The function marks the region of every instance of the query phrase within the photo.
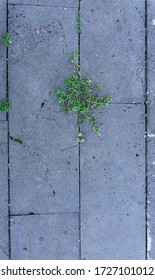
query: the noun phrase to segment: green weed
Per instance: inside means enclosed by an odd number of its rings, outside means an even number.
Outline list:
[[[94,109],[95,109],[108,106],[112,100],[110,97],[105,98],[105,99],[98,93],[102,88],[102,86],[98,84],[99,85],[92,85],[92,82],[89,77],[87,77],[83,78],[79,70],[78,61],[78,53],[74,51],[71,61],[74,64],[75,70],[71,78],[72,79],[66,79],[65,82],[66,87],[66,91],[59,89],[56,90],[55,93],[58,97],[58,102],[60,105],[63,111],[66,111],[68,113],[75,111],[78,113],[78,125],[83,125],[88,122],[90,122],[93,130],[97,133],[101,132],[100,131],[100,128],[98,123],[96,119],[95,120]],[[82,133],[80,132],[77,137],[78,142],[84,142],[84,139]]]
[[[80,131],[77,136],[77,141],[78,143],[82,143],[86,141],[85,140],[82,133]]]
[[[12,40],[9,34],[8,33],[4,33],[1,37],[1,44],[2,42],[5,46],[6,47],[7,47],[12,44]]]
[[[0,103],[0,112],[9,112],[11,108],[10,101],[7,99],[3,100],[1,100]]]
[[[77,19],[78,27],[77,25],[77,30],[78,34],[82,34],[82,28],[81,15],[80,11],[78,11]]]
[[[14,141],[20,144],[23,144],[23,141],[21,139],[17,138],[15,138],[9,134],[9,138]]]
[[[71,61],[75,66],[76,68],[78,56],[78,52],[74,52],[72,57]]]

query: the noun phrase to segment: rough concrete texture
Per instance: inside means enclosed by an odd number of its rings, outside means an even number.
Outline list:
[[[7,142],[7,122],[3,121],[0,121],[0,260],[4,259],[8,259],[8,178],[8,169]]]
[[[22,259],[26,260],[37,259],[50,260],[69,259],[73,260],[79,258],[79,221],[78,214],[67,213],[69,214],[38,215],[32,216],[17,217],[13,217],[12,224],[12,259]]]
[[[144,102],[144,96],[143,85],[144,79],[144,69],[140,72],[143,63],[145,59],[144,57],[145,49],[145,35],[144,24],[145,18],[144,1],[135,0],[137,1],[108,0],[104,1],[96,0],[90,0],[88,5],[88,0],[81,0],[81,9],[83,28],[83,32],[81,38],[81,65],[82,73],[88,74],[94,82],[101,83],[104,87],[105,93],[110,94],[114,103],[119,102]]]
[[[4,45],[0,43],[0,100],[2,100],[6,98],[6,50]],[[1,0],[0,3],[0,39],[1,41],[1,37],[5,32],[6,34],[6,2],[5,0]],[[0,120],[5,120],[6,118],[6,114],[1,112],[0,113]]]
[[[78,145],[76,144],[77,124],[76,116],[67,116],[61,109],[57,103],[55,94],[49,94],[50,89],[53,93],[58,86],[62,88],[65,78],[71,75],[73,68],[70,61],[73,51],[77,50],[76,19],[77,9],[63,8],[37,7],[23,6],[9,6],[9,31],[15,44],[9,48],[9,90],[10,98],[12,102],[12,109],[10,113],[10,134],[14,137],[19,138],[23,141],[22,145],[10,140],[10,162],[11,184],[11,213],[13,214],[34,212],[39,213],[78,211],[78,185],[79,179],[78,164]]]
[[[87,136],[87,143],[81,146],[81,220],[82,226],[81,231],[82,259],[145,259],[145,173],[144,132],[144,105],[111,105],[105,113],[99,111],[97,117],[102,127],[101,135],[97,136],[90,131],[84,130]]]
[[[62,0],[64,1],[60,0],[23,0],[25,1],[21,0],[9,0],[7,1],[11,4],[16,4],[33,5],[42,5],[53,6],[60,7],[58,6],[71,7],[78,7],[78,2],[80,1],[76,0]]]
[[[148,259],[155,259],[155,215],[155,187],[154,189],[155,183],[155,140],[153,139],[148,139],[148,193],[147,198],[148,202],[147,211],[147,231]]]
[[[155,183],[155,78],[154,80],[155,74],[155,43],[154,45],[155,39],[155,1],[151,0],[149,0],[148,3],[148,63],[147,61],[148,67],[148,103],[148,133],[147,137],[148,145],[148,197],[147,195],[148,203],[148,228],[147,226],[148,234],[148,259],[155,259],[155,219],[154,215],[155,211],[155,187],[154,189]]]
[[[13,40],[13,45],[9,47],[9,94],[12,104],[12,109],[9,115],[9,126],[11,136],[22,140],[23,144],[11,140],[9,145],[10,155],[7,154],[7,125],[5,121],[0,121],[0,190],[2,195],[0,199],[0,259],[7,259],[10,251],[12,259],[146,259],[146,252],[148,259],[155,259],[155,192],[154,188],[155,180],[155,128],[154,124],[155,88],[154,76],[155,62],[154,56],[155,52],[155,4],[153,0],[148,0],[148,60],[146,66],[145,0],[126,1],[115,0],[81,0],[81,8],[83,31],[80,41],[81,65],[82,74],[88,74],[95,83],[101,83],[103,87],[103,95],[113,97],[113,104],[103,110],[98,110],[96,115],[102,129],[100,136],[91,131],[90,127],[81,127],[87,141],[78,147],[76,141],[77,129],[77,115],[65,115],[57,103],[55,95],[49,93],[59,87],[63,87],[65,78],[70,77],[73,72],[73,68],[70,61],[73,51],[78,50],[77,18],[78,1],[70,0],[9,0],[8,11],[9,32]],[[0,45],[0,90],[0,99],[6,95],[5,91],[6,71],[5,48]],[[6,1],[2,0],[0,4],[0,32],[5,34],[6,26]],[[145,147],[145,108],[144,101],[146,80],[148,85],[147,122],[147,151]],[[10,241],[11,248],[8,248],[8,190],[10,191],[11,207],[11,230]],[[10,160],[10,189],[8,189],[8,156]],[[145,66],[149,67],[146,75]],[[5,114],[1,114],[2,118],[5,120]],[[148,183],[146,187],[146,174]]]

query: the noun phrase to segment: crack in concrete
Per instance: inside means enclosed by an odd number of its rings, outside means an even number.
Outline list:
[[[42,119],[50,120],[55,122],[60,129],[61,127],[57,121],[57,120],[52,118],[46,117],[42,117]]]
[[[78,145],[75,145],[68,148],[60,150],[62,151],[66,151],[73,148],[78,147]]]

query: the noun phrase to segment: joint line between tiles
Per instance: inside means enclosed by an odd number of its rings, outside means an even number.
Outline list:
[[[147,215],[148,209],[148,142],[147,138],[148,128],[148,119],[147,115],[148,111],[147,103],[148,99],[147,95],[148,87],[148,62],[147,64],[148,56],[148,33],[147,35],[148,29],[148,24],[147,22],[148,18],[147,16],[148,10],[147,6],[149,1],[145,0],[145,244],[145,258],[147,261],[148,257],[148,240],[147,229],[148,219]]]
[[[79,142],[79,258],[81,261],[81,245],[82,247],[81,242],[82,242],[81,237],[81,147]],[[79,70],[81,70],[80,64],[81,66],[80,53],[81,55],[80,50],[81,39],[81,35],[79,32],[78,35],[78,62]],[[79,0],[78,13],[81,12],[81,6],[80,4],[81,0]],[[80,126],[79,124],[79,128],[78,132],[80,133]]]
[[[79,212],[53,212],[49,213],[51,212],[47,213],[49,212],[45,213],[47,212],[41,213],[37,213],[29,212],[31,213],[26,213],[14,214],[10,214],[10,217],[14,217],[29,216],[38,216],[53,215],[62,215],[75,214],[79,214]]]
[[[39,4],[41,5],[31,4],[27,4],[17,3],[19,4],[15,3],[8,3],[8,5],[13,6],[25,6],[40,7],[47,7],[62,8],[66,8],[77,9],[77,7],[71,6],[61,6],[47,5],[43,5]]]
[[[7,124],[7,135],[8,153],[8,237],[9,255],[9,259],[11,259],[11,230],[10,213],[10,164],[10,154],[9,137],[9,113],[6,114]],[[9,99],[9,94],[8,83],[9,85],[8,76],[8,48],[6,48],[6,98]],[[6,31],[8,34],[8,0],[6,0]]]

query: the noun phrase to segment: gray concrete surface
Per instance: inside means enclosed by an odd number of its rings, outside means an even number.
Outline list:
[[[87,139],[87,145],[81,145],[81,220],[82,226],[81,231],[82,259],[145,259],[145,174],[144,117],[143,113],[144,109],[144,105],[116,105],[112,104],[104,114],[102,110],[98,112],[97,118],[102,125],[102,131],[100,136],[97,136],[88,130],[84,129]]]
[[[144,7],[145,1],[101,1],[90,1],[89,8],[86,0],[81,0],[81,12],[83,20],[83,32],[81,36],[81,65],[82,73],[89,74],[92,80],[103,85],[103,96],[111,95],[113,99],[113,104],[108,108],[107,112],[98,115],[103,127],[103,131],[99,139],[87,131],[88,139],[87,145],[81,147],[81,214],[82,228],[81,233],[82,259],[145,259],[145,142],[144,138],[145,128],[145,109],[143,105],[122,105],[125,103],[139,103],[143,104],[145,95],[144,88],[145,84],[144,75],[146,69],[142,68],[145,57],[145,29],[144,31],[145,16]]]
[[[22,259],[26,260],[35,259],[51,260],[64,259],[70,259],[74,260],[79,258],[79,244],[78,240],[79,238],[78,233],[79,221],[78,214],[67,214],[63,214],[43,215],[39,215],[19,217],[13,217],[12,224],[12,259]]]
[[[8,174],[8,162],[7,145],[7,141],[6,143],[7,137],[7,122],[3,121],[0,121],[0,260],[3,259],[8,259],[8,253],[9,249],[8,244],[8,178],[7,180]]]
[[[147,60],[148,66],[148,121],[148,138],[147,136],[148,144],[148,197],[147,195],[148,203],[148,223],[147,227],[148,233],[148,259],[155,259],[155,221],[154,217],[155,209],[155,187],[154,189],[155,181],[155,78],[154,80],[155,74],[155,43],[154,45],[155,39],[155,2],[151,0],[149,0],[148,3],[148,62]]]
[[[0,45],[0,100],[2,100],[6,98],[6,51],[5,47],[1,42]],[[1,41],[1,37],[5,32],[6,34],[6,2],[5,0],[1,0],[0,3],[0,39]],[[6,118],[6,114],[2,112],[0,112],[0,120],[5,120]]]
[[[143,84],[141,80],[144,80],[144,70],[140,72],[141,79],[138,79],[139,73],[142,64],[144,60],[145,47],[144,24],[144,1],[138,1],[140,0],[133,1],[109,0],[111,1],[90,0],[88,5],[88,0],[81,0],[81,10],[83,26],[83,33],[81,37],[81,66],[82,72],[90,75],[93,81],[97,83],[102,83],[104,87],[104,92],[112,97],[114,102],[123,103],[140,102],[144,102]]]
[[[10,154],[11,192],[11,210],[12,214],[35,212],[33,213],[70,212],[77,212],[79,207],[78,198],[78,185],[79,179],[78,164],[78,146],[75,140],[77,131],[77,121],[76,116],[66,116],[57,103],[56,98],[53,94],[49,94],[50,89],[53,92],[63,84],[65,77],[70,76],[73,69],[70,60],[73,51],[77,49],[76,22],[77,9],[72,9],[41,7],[19,6],[9,6],[9,29],[14,42],[13,46],[9,48],[9,79],[10,97],[12,104],[12,109],[10,113],[10,134],[23,140],[23,145],[10,140]]]
[[[154,176],[155,159],[154,94],[154,47],[154,30],[155,26],[154,1],[148,0],[148,25],[145,31],[145,1],[95,0],[91,1],[81,0],[81,6],[83,32],[80,38],[81,69],[83,74],[88,74],[94,82],[103,84],[103,96],[112,96],[114,103],[102,111],[97,111],[97,117],[102,129],[100,136],[91,131],[88,126],[80,129],[85,132],[86,142],[79,147],[76,142],[77,126],[77,114],[69,116],[62,112],[56,101],[56,97],[48,92],[63,86],[65,78],[70,77],[73,71],[70,59],[72,52],[78,49],[77,21],[78,1],[34,0],[9,0],[8,11],[8,28],[14,44],[9,47],[9,63],[8,70],[9,94],[12,104],[12,108],[9,114],[9,132],[7,122],[0,120],[0,188],[1,192],[0,203],[0,259],[7,259],[9,254],[14,259],[155,259],[155,221],[154,217],[155,207]],[[5,49],[1,46],[0,59],[1,63],[0,70],[2,93],[5,97],[6,68]],[[2,0],[0,8],[1,33],[5,29],[6,1]],[[10,139],[8,147],[7,139],[8,131],[14,138],[22,139],[23,145]],[[146,65],[146,30],[148,34],[148,60]],[[10,161],[9,169],[10,173],[10,186],[7,186],[8,180],[8,157]],[[144,105],[146,90],[147,81],[148,101],[147,106]],[[8,236],[9,217],[11,223],[10,240]],[[10,213],[8,218],[8,199],[10,199]],[[144,137],[146,127],[148,131],[147,138]],[[147,109],[147,120],[144,118]],[[5,120],[3,113],[1,117]]]

